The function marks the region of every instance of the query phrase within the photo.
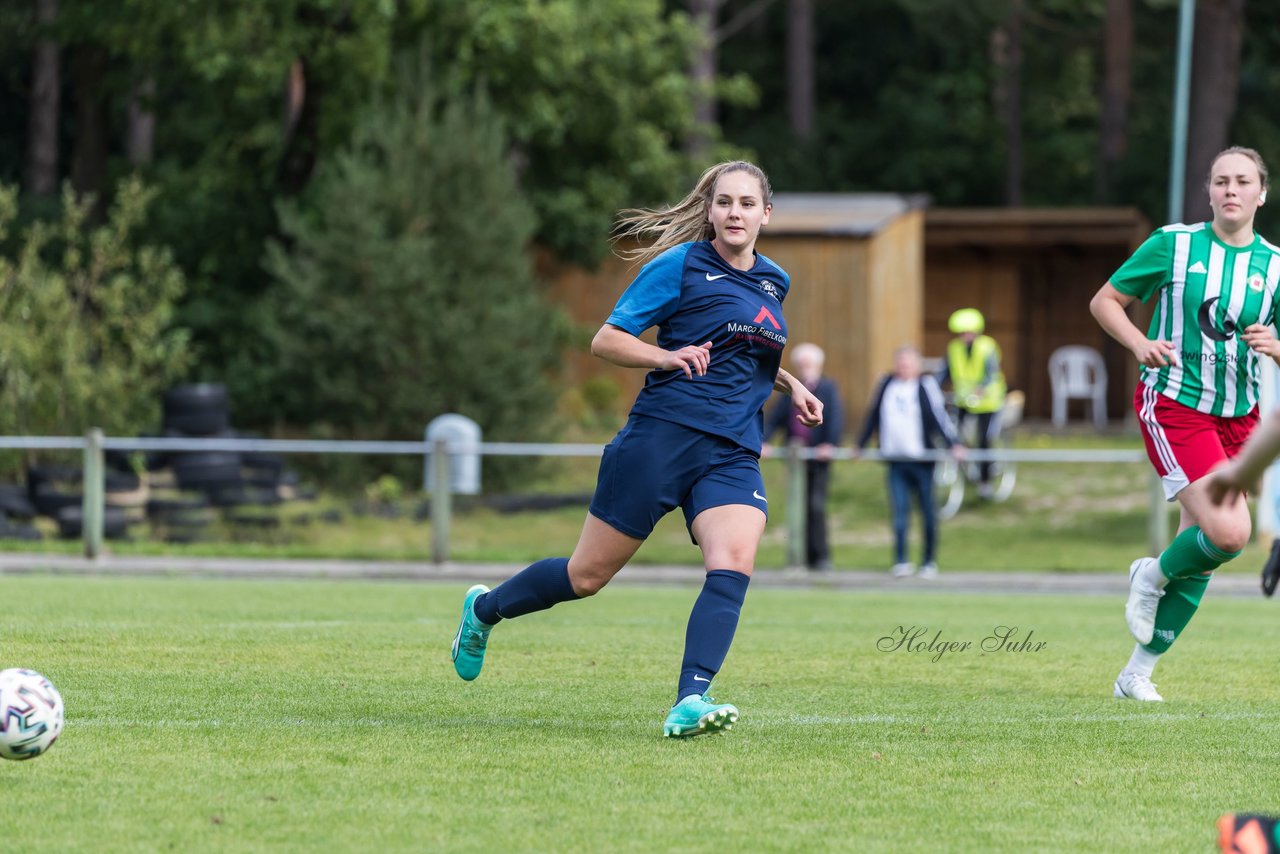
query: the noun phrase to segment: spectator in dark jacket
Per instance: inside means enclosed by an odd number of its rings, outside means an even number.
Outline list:
[[[806,512],[805,517],[806,565],[811,571],[825,572],[831,568],[826,505],[829,490],[830,464],[834,449],[839,445],[842,431],[842,407],[835,382],[822,374],[826,355],[818,345],[805,342],[797,345],[791,355],[792,368],[795,375],[824,405],[824,421],[816,427],[807,427],[800,420],[789,398],[779,399],[767,413],[764,433],[766,442],[781,431],[787,443],[796,442],[813,449],[814,458],[806,461]]]
[[[894,564],[890,572],[895,578],[915,575],[916,567],[907,558],[907,536],[913,496],[921,514],[925,533],[920,576],[928,579],[937,575],[937,517],[933,486],[935,462],[927,456],[940,440],[948,446],[956,460],[963,460],[965,448],[945,408],[943,395],[934,376],[922,373],[920,352],[911,346],[904,346],[895,351],[895,371],[881,378],[872,396],[867,414],[854,451],[855,456],[866,447],[873,433],[878,433],[881,456],[888,462],[888,485],[894,535]]]

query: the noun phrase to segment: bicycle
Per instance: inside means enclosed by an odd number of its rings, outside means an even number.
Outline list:
[[[980,481],[979,462],[966,460],[963,464],[947,457],[936,465],[934,475],[935,493],[937,497],[939,519],[946,520],[955,516],[963,505],[966,483],[976,484]],[[997,434],[993,440],[991,450],[996,452],[1005,447],[1004,435],[1021,421],[1025,398],[1022,392],[1015,390],[1007,393],[1004,405],[1000,411]],[[1005,502],[1011,496],[1016,484],[1017,474],[1016,464],[1010,460],[996,460],[991,462],[991,479],[993,490],[989,500],[996,502]],[[965,424],[966,444],[974,445],[974,422],[970,421]]]

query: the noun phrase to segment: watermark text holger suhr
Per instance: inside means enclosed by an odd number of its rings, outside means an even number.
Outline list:
[[[945,639],[941,630],[931,631],[928,627],[899,625],[889,634],[878,639],[876,646],[882,652],[928,653],[933,662],[938,662],[947,654],[968,652],[976,648],[984,653],[1008,652],[1012,653],[1039,652],[1047,647],[1048,642],[1033,640],[1034,630],[1028,630],[1023,637],[1018,626],[997,626],[986,636],[979,641]]]

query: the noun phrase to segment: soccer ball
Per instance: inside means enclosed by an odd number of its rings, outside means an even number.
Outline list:
[[[64,705],[60,694],[50,681],[39,673],[28,669],[13,668],[0,671],[0,759],[25,760],[41,755],[51,747],[62,730],[64,718]]]

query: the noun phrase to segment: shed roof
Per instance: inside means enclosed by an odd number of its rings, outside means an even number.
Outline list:
[[[767,228],[771,234],[803,234],[845,236],[871,236],[908,211],[927,206],[928,196],[881,193],[775,193],[772,200],[773,208]]]
[[[925,218],[926,241],[930,247],[953,246],[995,246],[1028,247],[1052,245],[1101,246],[1137,246],[1152,230],[1149,220],[1135,207],[994,208],[934,208],[927,211]]]

